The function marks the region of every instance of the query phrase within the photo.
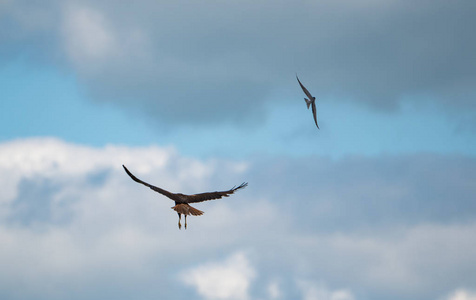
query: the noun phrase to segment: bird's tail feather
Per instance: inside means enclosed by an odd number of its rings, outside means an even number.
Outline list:
[[[174,206],[173,205],[172,209],[179,213],[185,215],[201,216],[204,212],[197,209],[187,204],[178,204]]]
[[[203,214],[204,212],[195,208],[191,206],[190,207],[190,214],[195,216],[199,216]]]
[[[308,110],[309,109],[311,102],[311,101],[306,98],[304,98],[305,101],[307,105]]]

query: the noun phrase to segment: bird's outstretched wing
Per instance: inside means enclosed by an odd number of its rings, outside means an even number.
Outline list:
[[[312,104],[312,111],[315,123],[318,129],[319,129],[318,123],[317,120],[317,115],[315,101],[313,101]]]
[[[122,165],[125,171],[133,180],[146,186],[157,192],[158,192],[164,195],[173,200],[175,200],[175,194],[172,193],[160,188],[147,183],[141,180],[136,177],[123,165]]]
[[[236,186],[231,189],[227,191],[219,191],[203,193],[198,194],[190,195],[187,196],[187,203],[192,203],[201,202],[209,200],[213,200],[222,198],[223,197],[227,197],[232,194],[237,190],[245,187],[249,184],[244,182],[245,183],[243,183],[237,187]]]
[[[307,89],[303,86],[298,77],[296,73],[296,77],[302,89],[309,99],[310,100],[312,101],[314,97],[313,97]]]

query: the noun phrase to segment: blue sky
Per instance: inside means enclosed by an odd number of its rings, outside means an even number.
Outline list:
[[[150,299],[265,299],[342,300],[381,299],[476,300],[476,238],[476,41],[474,33],[476,5],[471,1],[293,1],[175,1],[67,1],[0,1],[0,224],[0,299]],[[206,215],[189,218],[189,229],[179,230],[171,201],[133,182],[122,170],[122,163],[143,180],[174,192],[190,193],[226,189],[247,180],[249,186],[227,199],[196,204]],[[316,129],[295,73],[316,98],[320,130]]]

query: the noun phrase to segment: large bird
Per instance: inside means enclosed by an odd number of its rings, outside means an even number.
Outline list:
[[[141,180],[136,177],[123,165],[125,172],[135,181],[142,184],[159,193],[169,198],[175,202],[175,206],[170,207],[178,213],[179,218],[178,225],[179,229],[181,229],[181,215],[183,214],[185,217],[185,230],[187,227],[187,215],[201,216],[204,212],[189,205],[189,203],[194,203],[201,202],[209,200],[219,199],[223,197],[227,197],[232,194],[237,190],[246,187],[248,183],[243,183],[237,187],[236,186],[229,190],[225,191],[219,191],[203,193],[191,195],[186,195],[179,193],[172,193],[160,188],[149,184]]]
[[[308,90],[303,86],[298,77],[296,73],[296,77],[303,91],[309,99],[305,98],[304,99],[307,105],[308,110],[311,105],[312,107],[312,111],[315,123],[318,129],[319,129],[318,123],[317,122],[316,107],[315,102],[316,98],[312,96]]]

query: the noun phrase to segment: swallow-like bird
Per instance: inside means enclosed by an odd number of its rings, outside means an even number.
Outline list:
[[[307,105],[308,110],[311,105],[312,107],[312,111],[315,123],[318,129],[319,129],[319,127],[317,121],[316,107],[315,102],[316,98],[312,96],[308,90],[303,86],[298,77],[296,73],[296,77],[303,91],[309,99],[305,98],[304,99]]]
[[[237,187],[236,186],[226,191],[219,191],[203,193],[191,195],[186,195],[179,193],[173,193],[147,183],[141,180],[136,177],[123,165],[125,172],[135,181],[142,184],[159,193],[169,198],[175,202],[175,206],[170,207],[178,213],[179,218],[178,225],[179,229],[181,229],[181,215],[183,214],[185,217],[185,230],[187,227],[187,215],[199,216],[205,213],[189,205],[189,203],[194,203],[201,202],[209,200],[219,199],[223,197],[227,197],[232,194],[237,190],[246,187],[248,183],[243,183]]]

